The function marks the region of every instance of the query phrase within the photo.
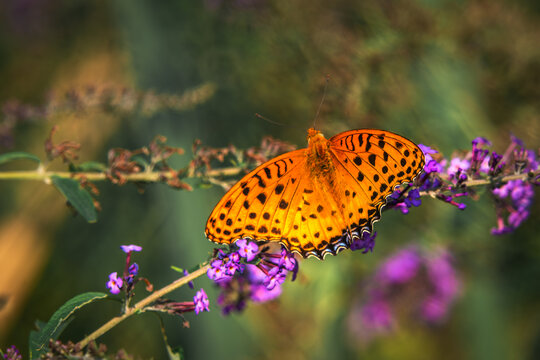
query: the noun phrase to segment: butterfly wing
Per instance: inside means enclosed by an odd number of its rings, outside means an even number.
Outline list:
[[[359,234],[363,231],[372,231],[373,223],[379,219],[381,210],[386,202],[386,197],[390,195],[398,185],[410,182],[422,171],[425,162],[423,153],[419,147],[411,141],[399,135],[383,130],[362,129],[349,131],[338,134],[330,139],[332,156],[335,160],[336,172],[342,174],[343,194],[348,213],[352,220],[351,228]]]
[[[342,230],[346,225],[346,221],[341,217],[338,205],[332,198],[324,197],[325,193],[320,184],[312,181],[306,168],[305,148],[284,154],[261,165],[247,175],[232,187],[218,203],[210,215],[206,225],[205,233],[208,239],[216,242],[229,244],[241,238],[248,238],[259,241],[278,241],[287,247],[289,251],[296,252],[304,257],[313,256],[322,258],[328,253],[336,253],[347,246],[342,240]]]
[[[254,240],[282,240],[294,216],[290,208],[290,201],[297,190],[305,160],[304,150],[296,150],[277,157],[259,166],[234,185],[217,204],[208,219],[205,231],[207,237],[212,241],[229,244],[240,238],[248,237]]]

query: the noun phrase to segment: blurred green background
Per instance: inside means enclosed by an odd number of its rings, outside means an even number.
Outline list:
[[[113,107],[91,106],[51,112],[45,119],[34,118],[11,125],[3,107],[2,129],[13,128],[13,149],[33,152],[43,157],[43,141],[54,124],[60,125],[56,139],[82,142],[81,160],[105,161],[109,147],[139,148],[158,134],[166,135],[170,144],[188,150],[174,165],[186,165],[194,138],[214,147],[232,144],[242,149],[256,145],[267,134],[303,147],[322,95],[327,73],[331,80],[316,124],[328,136],[353,128],[372,127],[390,130],[449,154],[456,149],[468,149],[473,138],[484,135],[493,141],[495,150],[503,151],[512,133],[537,150],[540,142],[540,5],[539,1],[347,0],[254,0],[158,1],[4,0],[0,5],[0,102],[39,106],[90,86],[99,89],[150,91],[180,95],[203,84],[215,86],[215,92],[185,110],[119,111]],[[463,212],[430,198],[407,216],[388,211],[376,227],[379,234],[374,254],[342,253],[323,262],[313,259],[303,261],[299,281],[285,284],[283,297],[269,304],[248,307],[242,314],[222,317],[215,302],[216,293],[208,279],[197,280],[196,287],[204,286],[211,298],[211,313],[187,316],[192,328],[183,329],[181,319],[165,318],[170,344],[183,347],[187,359],[218,357],[222,359],[318,359],[339,358],[394,359],[540,359],[540,251],[538,203],[533,206],[529,220],[515,233],[500,237],[489,235],[496,218],[487,193]],[[142,274],[160,288],[178,276],[169,266],[191,267],[204,260],[213,247],[202,234],[207,216],[224,191],[216,188],[177,192],[163,185],[153,185],[140,195],[133,186],[100,185],[102,210],[96,225],[72,216],[57,191],[42,183],[1,182],[0,187],[0,294],[13,296],[0,312],[0,348],[13,344],[26,352],[28,335],[36,319],[45,320],[68,298],[85,291],[104,291],[109,272],[122,270],[124,257],[119,244],[142,244],[144,252],[134,255]],[[389,253],[412,241],[427,247],[443,244],[452,248],[465,287],[446,324],[431,328],[405,318],[393,334],[362,346],[346,326],[363,281]],[[128,320],[99,339],[113,351],[123,348],[144,358],[166,358],[156,315],[144,314]],[[71,323],[61,339],[77,341],[119,312],[117,303],[103,302],[90,305]],[[183,289],[173,294],[176,299],[190,299],[195,291]],[[277,122],[279,126],[253,116],[257,112]]]

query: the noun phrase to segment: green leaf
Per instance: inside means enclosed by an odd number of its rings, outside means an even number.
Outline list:
[[[30,359],[34,359],[38,358],[47,351],[49,341],[51,338],[56,340],[60,334],[71,320],[70,317],[73,313],[82,307],[94,301],[107,297],[107,294],[100,292],[88,292],[76,296],[69,300],[58,309],[52,316],[47,323],[40,322],[36,322],[38,326],[38,331],[31,331],[29,338],[29,349]]]
[[[0,155],[0,164],[6,163],[15,160],[25,159],[40,163],[41,161],[37,156],[29,153],[23,152],[12,152],[8,153],[5,153]]]
[[[163,338],[167,352],[169,359],[170,360],[182,360],[183,356],[183,348],[179,347],[175,349],[171,348],[171,347],[168,342],[166,333],[162,319],[160,317],[161,330]]]
[[[82,216],[90,223],[97,222],[97,215],[93,200],[89,192],[82,188],[78,181],[70,178],[65,178],[57,176],[52,176],[51,178],[54,185],[65,197],[78,213]]]

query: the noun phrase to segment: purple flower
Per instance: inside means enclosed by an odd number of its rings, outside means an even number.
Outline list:
[[[533,186],[529,183],[519,179],[517,180],[513,180],[497,188],[492,190],[492,193],[502,201],[497,204],[498,213],[497,228],[491,230],[492,234],[499,235],[510,232],[522,224],[529,216],[529,209],[532,204],[534,193]],[[506,226],[502,214],[508,212],[508,226]]]
[[[138,275],[139,267],[137,263],[134,263],[130,265],[128,269],[129,275],[134,276]]]
[[[133,245],[121,245],[120,247],[124,252],[129,254],[129,253],[133,251],[138,252],[139,252],[143,249],[142,248],[141,246]]]
[[[539,166],[539,163],[536,158],[535,152],[532,150],[526,150],[527,154],[527,161],[528,163],[526,167],[526,170],[530,171],[534,171],[538,170]]]
[[[434,323],[440,322],[443,318],[444,319],[448,311],[449,304],[445,301],[441,297],[434,295],[428,297],[422,302],[420,312],[421,310],[421,315],[427,322]]]
[[[241,257],[245,258],[248,262],[253,260],[257,254],[259,249],[258,248],[257,244],[246,239],[240,239],[236,241],[235,245],[239,248],[238,252]]]
[[[194,286],[193,281],[189,281],[188,284],[188,286],[192,289],[194,289]],[[185,276],[189,275],[189,274],[188,270],[184,269],[183,271],[183,275]]]
[[[422,151],[425,157],[425,159],[426,163],[433,159],[430,154],[434,154],[439,152],[423,144],[418,144],[418,146]]]
[[[283,246],[279,253],[270,252],[268,246],[260,253],[257,245],[244,239],[237,240],[238,250],[231,253],[223,253],[219,259],[213,261],[207,275],[222,289],[216,301],[222,309],[222,313],[227,314],[234,311],[240,311],[244,309],[249,301],[258,302],[263,302],[271,300],[281,295],[281,284],[285,281],[288,271],[293,272],[293,281],[298,270],[298,263],[293,254],[288,252]],[[255,265],[244,262],[255,259],[256,254],[260,260]]]
[[[404,203],[406,202],[400,202],[396,204],[395,203],[394,207],[402,212],[402,214],[408,214],[409,212],[409,207]]]
[[[238,271],[241,272],[243,272],[245,264],[237,263],[231,260],[229,260],[224,266],[226,274],[232,276]]]
[[[195,308],[194,310],[197,315],[201,312],[206,311],[210,311],[209,308],[209,300],[206,293],[205,293],[204,289],[201,288],[196,294],[193,299],[194,300]]]
[[[492,176],[498,175],[502,170],[503,165],[504,167],[504,163],[501,163],[502,157],[502,156],[493,151],[489,160],[489,169],[488,174]]]
[[[380,331],[389,329],[393,322],[393,318],[389,304],[383,300],[377,299],[363,306],[361,316],[362,314],[362,321],[364,325],[372,330]]]
[[[8,348],[7,348],[6,352],[3,357],[3,359],[8,360],[21,360],[23,359],[22,356],[16,346],[13,345]]]
[[[117,272],[114,272],[109,275],[109,281],[107,282],[107,286],[112,294],[119,294],[121,290],[123,284],[123,280],[117,276]]]
[[[235,251],[235,252],[230,253],[228,256],[229,260],[233,262],[234,263],[239,264],[241,259],[241,258],[238,252]]]
[[[524,142],[520,139],[514,135],[512,134],[510,134],[511,139],[512,143],[518,146],[523,147],[524,147]]]
[[[501,235],[509,233],[513,231],[513,228],[509,226],[506,226],[502,217],[498,216],[497,221],[497,228],[492,228],[491,230],[491,234],[494,235]]]
[[[412,248],[408,248],[400,251],[388,259],[382,266],[377,276],[384,282],[397,284],[404,283],[408,281],[417,274],[417,272],[420,266],[420,257],[416,250]]]
[[[207,272],[207,276],[212,280],[216,281],[217,282],[226,279],[230,278],[230,275],[227,274],[227,270],[223,265],[223,260],[221,260],[217,259],[217,260],[212,261],[211,266],[208,270]]]
[[[272,290],[268,290],[267,286],[261,285],[254,285],[252,287],[250,299],[254,302],[261,302],[259,303],[270,301],[280,296],[282,292],[282,288],[279,286],[275,286]]]
[[[519,209],[518,210],[511,213],[510,214],[508,218],[508,222],[514,229],[518,227],[527,219],[529,215],[529,210]]]
[[[278,266],[282,268],[284,268],[289,271],[294,271],[297,266],[297,262],[295,258],[294,259],[294,254],[289,252],[285,249],[281,249],[281,256],[279,260]]]
[[[436,257],[426,259],[426,265],[428,276],[434,287],[435,293],[443,298],[450,300],[456,296],[460,288],[460,283],[457,277],[457,275],[452,265],[450,256],[447,252],[441,251]]]
[[[367,231],[363,231],[361,237],[356,237],[354,241],[352,243],[350,247],[350,249],[354,251],[359,250],[363,250],[362,253],[365,254],[368,252],[373,252],[373,249],[375,245],[375,239],[377,235],[377,232],[369,233]]]
[[[443,170],[443,166],[438,162],[434,160],[430,160],[429,162],[426,162],[426,164],[424,168],[424,171],[427,173],[441,173]]]
[[[264,281],[264,284],[268,290],[272,290],[273,289],[278,285],[282,284],[285,281],[286,277],[286,271],[278,267],[273,267],[268,273]]]
[[[425,161],[424,172],[429,174],[430,173],[439,173],[443,171],[443,166],[430,155],[434,154],[439,152],[429,147],[422,144],[418,144],[418,145],[424,154],[425,158]]]
[[[420,194],[418,189],[413,189],[408,192],[407,198],[404,201],[408,208],[413,206],[418,207],[421,203]]]
[[[254,302],[266,302],[274,299],[280,296],[282,292],[282,286],[276,286],[270,290],[266,286],[262,284],[262,282],[266,276],[262,271],[255,266],[251,265],[247,265],[250,267],[251,279],[258,279],[258,281],[253,281],[251,286],[250,299]]]
[[[419,314],[419,318],[428,323],[440,323],[447,315],[451,306],[460,292],[460,282],[452,264],[450,253],[443,249],[427,252],[413,246],[409,246],[397,252],[386,260],[364,286],[367,290],[362,304],[354,307],[349,320],[349,326],[360,338],[359,340],[369,341],[376,335],[388,333],[398,319],[394,317],[393,313],[406,314]],[[409,310],[405,308],[415,306]]]
[[[490,141],[483,137],[478,137],[472,140],[473,149],[477,147],[478,145],[482,145],[491,146],[492,144]]]
[[[432,190],[438,189],[442,184],[439,178],[436,177],[432,179],[426,179],[420,187],[419,190],[423,191]]]
[[[456,176],[456,173],[461,170],[461,171],[465,171],[469,169],[470,165],[470,161],[465,159],[461,159],[456,157],[456,158],[451,159],[450,165],[449,166],[447,170],[447,174],[452,177],[452,176]]]

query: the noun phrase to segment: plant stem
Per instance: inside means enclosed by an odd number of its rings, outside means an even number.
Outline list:
[[[79,172],[57,171],[41,171],[33,170],[31,171],[12,171],[0,172],[0,180],[25,180],[44,181],[49,183],[52,176],[56,176],[64,178],[73,178],[78,179],[83,178],[89,181],[101,181],[108,180],[106,172]],[[138,173],[122,174],[122,177],[129,182],[158,182],[162,179],[169,179],[177,177],[176,172],[166,171],[156,171],[152,172],[142,172]],[[229,176],[233,176],[240,173],[243,169],[236,167],[231,167],[227,168],[217,169],[207,171],[203,174],[210,177]],[[187,177],[201,177],[194,174]]]
[[[170,284],[154,292],[134,305],[133,307],[128,308],[124,314],[113,318],[78,343],[83,348],[96,339],[132,315],[145,311],[145,307],[163,296],[195,279],[196,278],[206,273],[210,265],[206,264],[197,270],[183,277],[176,280]]]

